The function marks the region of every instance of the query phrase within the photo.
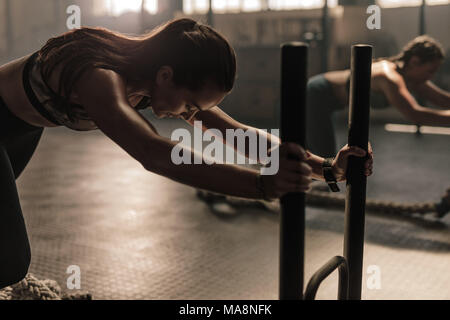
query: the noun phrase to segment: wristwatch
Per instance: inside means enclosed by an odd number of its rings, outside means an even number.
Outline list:
[[[340,190],[337,184],[337,180],[332,170],[332,165],[334,158],[325,158],[322,164],[322,170],[324,178],[332,192],[339,192]]]

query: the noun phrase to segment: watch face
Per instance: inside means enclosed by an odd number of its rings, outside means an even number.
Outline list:
[[[324,167],[323,169],[323,173],[324,177],[327,182],[336,182],[336,179],[332,171],[332,168],[330,167]]]

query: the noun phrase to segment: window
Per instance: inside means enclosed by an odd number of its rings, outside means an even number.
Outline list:
[[[270,9],[277,10],[303,9],[320,8],[324,6],[324,0],[272,0],[269,1]],[[328,0],[328,6],[333,7],[337,6],[338,0]]]
[[[212,0],[212,5],[213,11],[218,13],[231,12],[246,12],[266,10],[281,10],[304,9],[322,8],[326,0]],[[206,13],[209,9],[209,0],[184,0],[183,4],[185,13],[189,14],[196,13]],[[336,7],[338,0],[328,0],[329,7]]]
[[[422,4],[422,0],[377,0],[377,3],[382,7],[393,7],[412,6],[419,6]],[[450,4],[450,0],[426,0],[426,4],[429,5],[441,5]]]
[[[158,0],[125,0],[93,0],[93,13],[96,15],[102,15],[119,16],[127,12],[140,12],[143,4],[146,11],[152,14],[157,13],[158,4]]]
[[[212,5],[214,12],[220,13],[231,12],[245,12],[267,10],[282,10],[305,9],[322,8],[325,0],[212,0]],[[183,0],[184,10],[187,14],[197,13],[204,14],[209,10],[209,0]],[[377,4],[383,7],[419,6],[422,2],[422,0],[376,0]],[[427,5],[441,5],[450,4],[450,0],[426,0]],[[328,0],[329,7],[336,7],[338,3],[338,0]]]

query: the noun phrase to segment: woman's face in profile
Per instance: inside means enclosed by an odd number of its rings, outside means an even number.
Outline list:
[[[219,104],[224,99],[227,94],[219,90],[213,84],[206,84],[200,91],[192,91],[186,88],[176,86],[173,81],[173,71],[168,69],[166,70],[160,70],[157,75],[156,84],[153,89],[152,96],[152,104],[151,106],[155,115],[159,118],[171,117],[174,118],[182,118],[186,120],[192,119],[196,113],[210,109]]]
[[[414,55],[410,60],[407,67],[406,74],[408,79],[416,83],[422,83],[432,79],[436,73],[442,63],[442,60],[438,59],[428,62],[421,62],[419,58]]]

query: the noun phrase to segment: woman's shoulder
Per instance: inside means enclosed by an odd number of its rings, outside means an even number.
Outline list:
[[[77,82],[74,89],[81,86],[85,87],[89,87],[91,84],[93,90],[116,89],[125,88],[126,82],[124,78],[120,74],[115,71],[110,69],[100,68],[91,68],[93,69],[86,70],[81,76]]]
[[[115,99],[126,98],[126,81],[122,76],[113,70],[101,68],[94,68],[84,72],[75,84],[72,93],[79,99],[83,100],[87,97],[93,97],[101,95],[106,97],[107,96],[111,99]]]
[[[381,60],[377,60],[372,63],[372,73],[373,75],[386,76],[397,73],[397,65],[395,62],[385,59],[379,59]]]
[[[372,80],[376,83],[374,84],[379,84],[380,87],[386,85],[391,85],[398,86],[404,84],[403,76],[398,72],[398,66],[395,62],[385,59],[380,59],[372,64]]]

